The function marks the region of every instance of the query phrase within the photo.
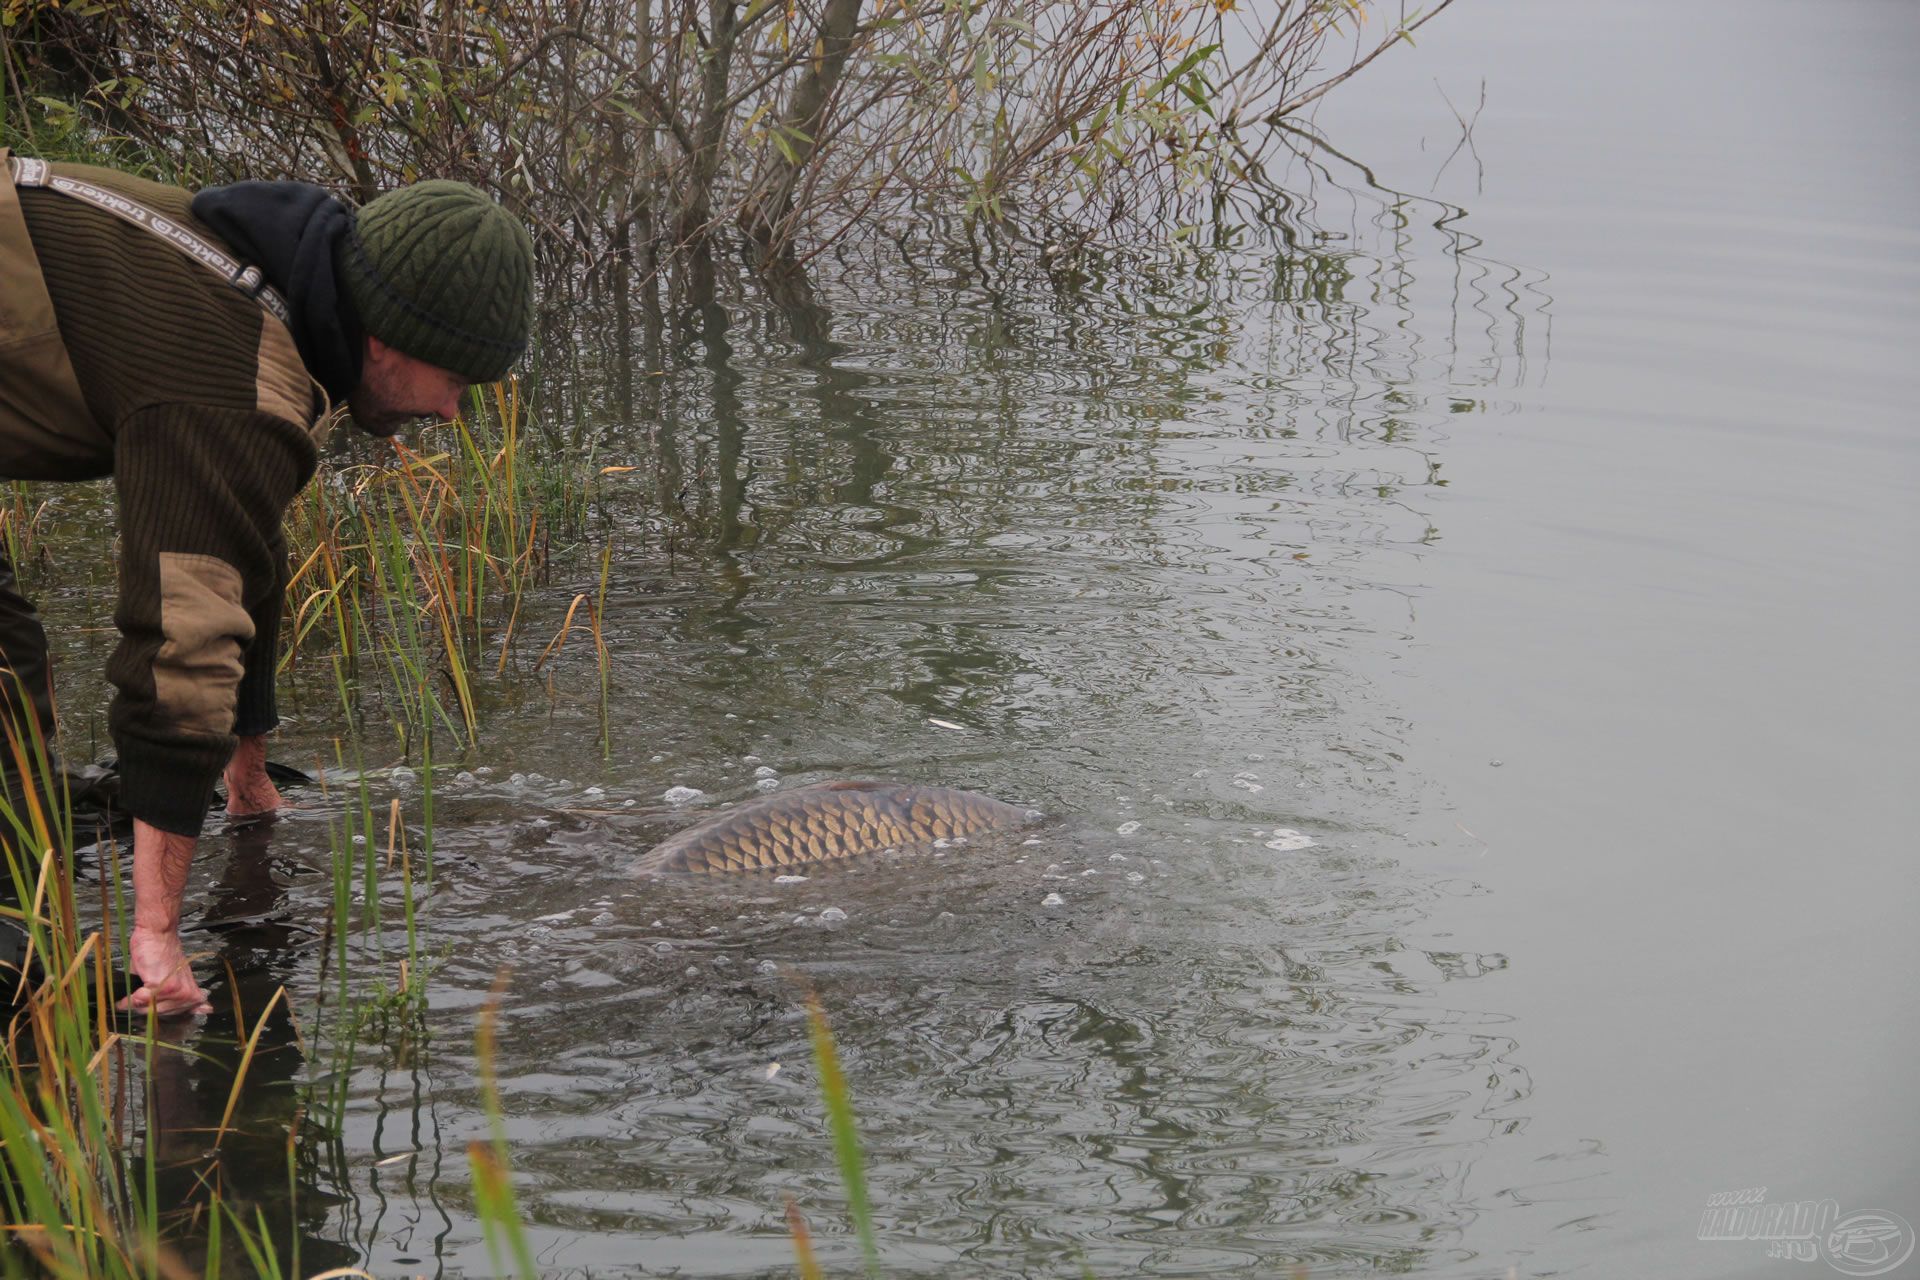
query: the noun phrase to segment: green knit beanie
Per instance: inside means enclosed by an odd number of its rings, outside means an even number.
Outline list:
[[[525,350],[532,314],[532,245],[521,223],[476,187],[450,180],[427,180],[379,196],[358,211],[343,257],[346,288],[366,332],[409,356],[479,383],[501,379]]]

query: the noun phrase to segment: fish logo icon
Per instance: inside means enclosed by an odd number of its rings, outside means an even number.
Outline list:
[[[1826,1261],[1844,1275],[1863,1277],[1882,1275],[1900,1266],[1913,1254],[1916,1241],[1914,1227],[1903,1218],[1891,1213],[1870,1211],[1852,1214],[1834,1225],[1825,1238]]]

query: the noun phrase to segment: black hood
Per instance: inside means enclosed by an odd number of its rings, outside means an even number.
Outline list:
[[[364,344],[359,322],[335,272],[336,255],[353,226],[353,213],[324,189],[306,183],[249,181],[202,190],[194,198],[190,209],[245,262],[259,267],[269,283],[289,301],[292,335],[306,367],[336,403],[342,403],[359,382]]]

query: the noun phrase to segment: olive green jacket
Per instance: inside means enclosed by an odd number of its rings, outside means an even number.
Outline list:
[[[133,815],[169,832],[197,835],[237,736],[262,734],[277,724],[273,684],[277,637],[288,567],[281,526],[285,510],[315,470],[322,401],[287,329],[256,301],[149,230],[52,189],[16,188],[0,174],[0,479],[71,480],[112,475],[119,508],[119,593],[114,619],[122,637],[106,668],[117,690],[109,725],[120,757],[124,804]],[[192,193],[95,167],[54,165],[53,172],[82,178],[214,238],[189,215]]]

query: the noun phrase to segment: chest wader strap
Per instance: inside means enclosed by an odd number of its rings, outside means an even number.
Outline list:
[[[128,197],[74,177],[54,174],[45,160],[15,157],[9,159],[13,182],[16,187],[53,190],[83,201],[148,231],[221,276],[231,286],[255,300],[283,324],[291,325],[291,314],[286,300],[267,283],[258,267],[240,263],[213,241]]]

